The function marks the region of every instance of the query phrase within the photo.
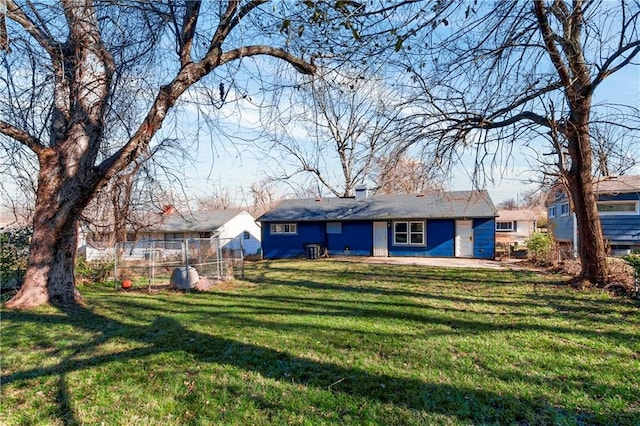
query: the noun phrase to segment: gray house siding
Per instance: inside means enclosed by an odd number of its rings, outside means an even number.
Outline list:
[[[568,242],[573,241],[573,215],[562,216],[558,217],[558,213],[556,213],[556,218],[550,218],[549,221],[552,234],[557,241]],[[561,202],[556,205],[556,212],[559,212]]]
[[[610,244],[621,245],[640,245],[640,215],[630,215],[628,216],[605,216],[601,217],[601,221],[604,235]]]
[[[611,214],[601,213],[600,220],[605,240],[611,248],[619,253],[634,249],[640,249],[640,214],[637,210],[633,212],[615,212]],[[605,180],[603,187],[608,189],[606,193],[597,193],[599,203],[606,202],[621,202],[630,201],[640,203],[640,188],[638,188],[638,177],[630,175],[630,177]],[[555,207],[555,218],[549,217],[549,223],[550,229],[555,239],[560,242],[573,242],[574,234],[574,217],[573,213],[563,216],[561,214],[561,205],[567,202],[566,197],[561,196],[548,205],[549,211]],[[622,186],[626,182],[631,182],[628,187]],[[610,186],[618,184],[612,188]]]

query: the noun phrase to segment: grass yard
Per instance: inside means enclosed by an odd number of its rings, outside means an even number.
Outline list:
[[[333,260],[327,261],[264,261],[248,265],[246,279],[224,284],[206,293],[147,293],[114,291],[111,285],[82,287],[88,307],[69,312],[50,308],[27,312],[2,310],[1,324],[2,390],[0,424],[13,425],[125,424],[132,425],[235,424],[520,424],[640,424],[640,303],[597,292],[577,292],[561,285],[562,277],[527,272],[429,268],[414,266],[371,265]]]

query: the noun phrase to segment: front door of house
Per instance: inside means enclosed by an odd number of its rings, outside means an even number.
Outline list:
[[[455,257],[464,257],[466,258],[473,257],[473,220],[456,220],[455,253]]]
[[[373,256],[380,257],[388,257],[388,243],[387,222],[385,221],[383,222],[373,222]]]

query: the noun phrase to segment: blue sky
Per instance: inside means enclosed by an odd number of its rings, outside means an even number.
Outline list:
[[[190,194],[202,197],[209,195],[217,188],[225,188],[239,197],[243,189],[247,190],[252,183],[259,181],[274,171],[278,165],[245,143],[232,142],[219,135],[208,135],[200,137],[196,159],[197,164],[185,168]],[[531,174],[531,167],[526,160],[525,154],[515,147],[512,156],[502,166],[493,169],[493,177],[487,175],[486,187],[496,203],[507,200],[521,198],[523,194],[536,187],[527,182]],[[606,80],[595,92],[594,103],[604,102],[631,105],[640,108],[640,66],[630,66]],[[238,108],[235,104],[232,109],[220,111],[221,125],[225,132],[233,134],[241,133],[247,138],[258,137],[259,120],[256,109],[249,106]],[[454,178],[450,189],[463,190],[472,188],[473,161],[471,155],[466,155],[464,163],[454,166]],[[634,171],[640,175],[640,168]]]

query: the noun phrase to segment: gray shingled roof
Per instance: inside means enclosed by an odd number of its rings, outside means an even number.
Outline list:
[[[640,192],[640,175],[623,175],[625,176],[609,177],[595,183],[594,189],[596,193],[603,194],[628,193]]]
[[[438,192],[422,194],[385,195],[372,196],[358,200],[354,198],[329,198],[284,200],[273,209],[261,216],[258,220],[263,222],[284,221],[327,221],[409,219],[440,218],[462,218],[495,217],[497,210],[486,191],[456,191],[454,192]]]
[[[213,232],[242,212],[242,210],[232,209],[234,210],[202,211],[197,211],[183,214],[175,213],[164,216],[161,222],[151,226],[145,231],[170,232]]]

